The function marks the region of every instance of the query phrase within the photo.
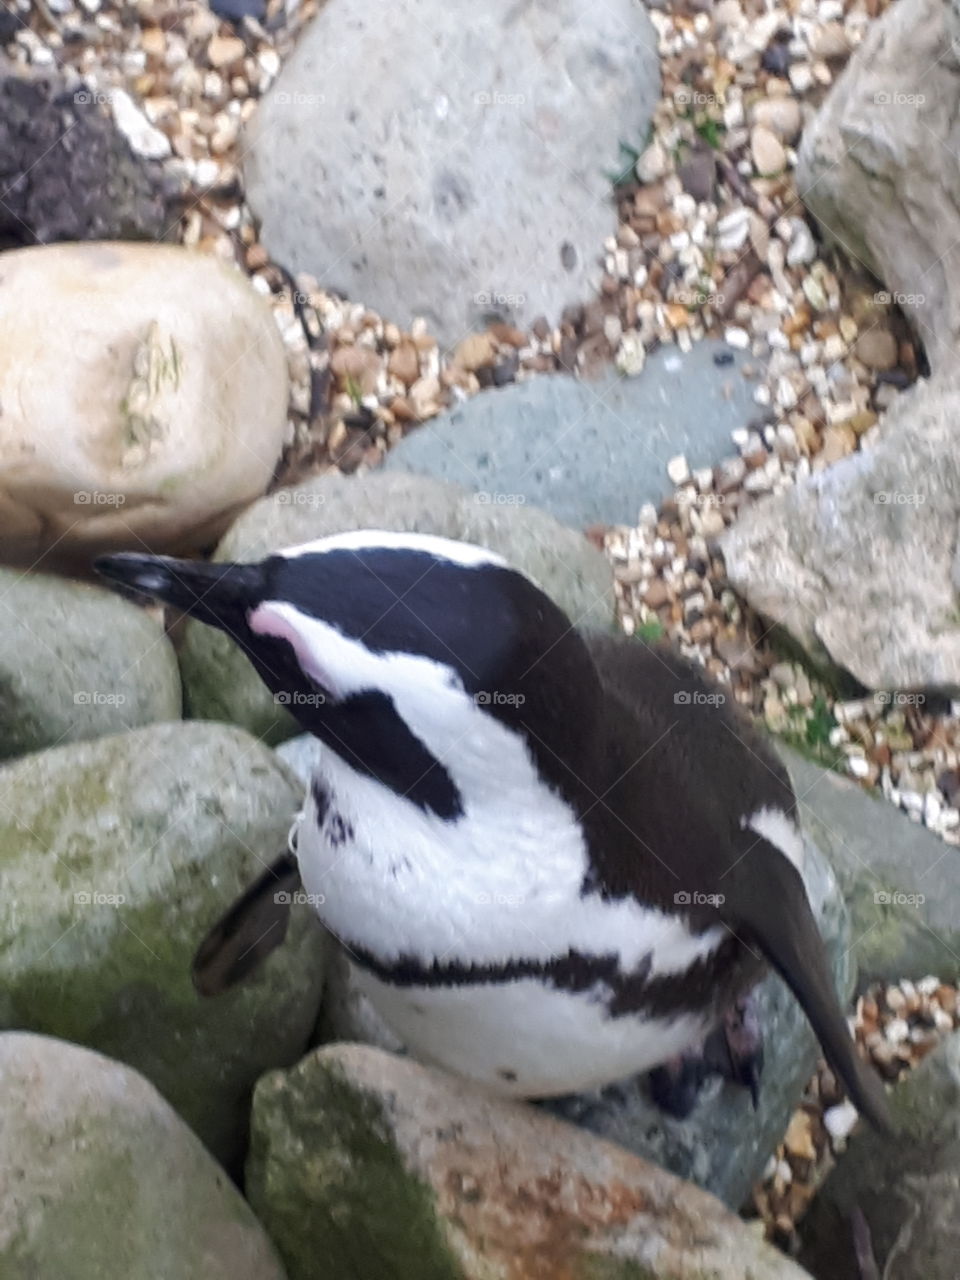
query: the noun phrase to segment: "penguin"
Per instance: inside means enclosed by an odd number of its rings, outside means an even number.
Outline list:
[[[541,1099],[583,1092],[647,1071],[662,1106],[685,1115],[705,1070],[717,1070],[756,1091],[762,1049],[748,995],[771,965],[789,985],[855,1105],[878,1128],[890,1130],[880,1079],[859,1058],[836,994],[803,881],[804,847],[794,794],[783,764],[725,694],[680,657],[627,636],[581,631],[535,582],[486,548],[428,535],[373,530],[339,534],[276,552],[258,563],[209,563],[128,552],[99,557],[94,568],[118,588],[154,597],[231,636],[277,699],[317,741],[313,773],[289,848],[205,938],[194,966],[197,986],[211,993],[242,979],[283,936],[291,893],[302,884],[324,925],[344,946],[361,990],[414,1055],[502,1095]]]

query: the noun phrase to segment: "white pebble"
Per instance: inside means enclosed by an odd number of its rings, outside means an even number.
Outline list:
[[[847,757],[847,766],[850,773],[859,778],[866,778],[870,772],[870,764],[863,756],[855,755]]]
[[[685,483],[690,477],[689,467],[686,459],[684,455],[677,455],[669,460],[666,467],[667,473],[673,484],[678,485]]]
[[[908,1024],[903,1018],[894,1018],[887,1025],[884,1032],[886,1040],[894,1044],[902,1043],[908,1039],[910,1031]]]
[[[858,1111],[848,1099],[837,1105],[829,1108],[823,1114],[824,1125],[831,1137],[835,1140],[845,1140],[850,1134],[858,1121]]]
[[[737,349],[746,349],[750,341],[750,336],[747,330],[740,327],[728,327],[724,332],[724,340],[730,346]]]
[[[119,130],[126,138],[134,152],[148,159],[163,159],[171,154],[171,145],[169,139],[158,129],[152,126],[124,90],[115,89],[110,92],[110,103],[115,121]]]

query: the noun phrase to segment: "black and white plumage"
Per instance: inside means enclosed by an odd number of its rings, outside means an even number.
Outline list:
[[[318,757],[297,835],[298,872],[324,923],[345,945],[369,999],[415,1054],[506,1094],[546,1097],[599,1086],[673,1058],[704,1038],[771,963],[791,986],[856,1104],[879,1124],[885,1116],[882,1088],[858,1058],[839,1006],[802,880],[803,847],[789,778],[770,748],[686,662],[626,638],[581,634],[538,587],[483,548],[417,535],[361,531],[291,548],[254,565],[206,564],[139,555],[105,556],[96,566],[106,577],[162,599],[233,636],[268,685],[319,742]],[[244,920],[256,914],[276,883],[269,872],[208,939],[206,962],[225,944],[243,972]],[[276,874],[297,875],[288,860]]]

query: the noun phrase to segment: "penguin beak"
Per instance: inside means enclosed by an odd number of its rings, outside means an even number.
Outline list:
[[[213,563],[136,553],[118,553],[98,557],[92,566],[100,576],[132,592],[154,597],[208,624],[230,632],[246,627],[247,613],[259,604],[263,591],[263,568],[258,564]]]

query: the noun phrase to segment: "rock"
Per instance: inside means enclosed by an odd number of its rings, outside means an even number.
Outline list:
[[[852,959],[859,971],[859,989],[874,981],[918,980],[931,972],[953,982],[960,977],[960,928],[957,905],[960,900],[960,865],[951,848],[924,826],[914,822],[887,802],[843,777],[784,748],[780,751],[788,766],[800,806],[801,821],[834,870],[851,918]]]
[[[142,1076],[129,1068],[73,1044],[23,1032],[0,1033],[0,1088],[5,1099],[0,1118],[0,1187],[4,1188],[0,1221],[0,1272],[11,1279],[68,1277],[72,1280],[161,1277],[179,1280],[285,1280],[285,1273],[273,1248],[248,1206],[195,1136]]]
[[[161,130],[152,125],[144,113],[124,90],[116,89],[110,93],[110,104],[116,126],[127,141],[135,154],[149,160],[163,160],[172,154],[172,148],[169,139]]]
[[[681,1121],[666,1114],[649,1100],[645,1077],[629,1079],[597,1092],[543,1104],[543,1107],[713,1193],[733,1210],[741,1209],[783,1134],[815,1067],[818,1054],[816,1040],[799,1005],[778,976],[769,975],[757,989],[757,1007],[764,1038],[764,1064],[758,1106],[755,1111],[747,1090],[714,1080],[706,1085],[691,1116]],[[848,952],[850,941],[847,914],[834,877],[824,855],[808,836],[805,879],[842,1002],[850,996],[855,976]]]
[[[960,410],[960,386],[945,376],[918,384],[898,398],[885,415],[877,443],[746,511],[720,540],[730,580],[756,610],[787,629],[817,661],[845,669],[870,689],[940,688],[960,691],[960,634],[956,626],[956,594],[960,586],[960,569],[955,558],[957,520],[960,515],[960,459],[955,428]]]
[[[854,354],[869,369],[880,371],[891,370],[898,362],[898,346],[895,336],[887,329],[871,328],[860,334],[855,343]]]
[[[267,0],[211,0],[210,8],[218,16],[231,22],[239,22],[245,17],[250,17],[262,22],[267,10]]]
[[[439,1280],[531,1280],[537,1277],[603,1277],[609,1280],[708,1275],[718,1280],[802,1277],[803,1272],[767,1245],[711,1197],[631,1155],[524,1106],[499,1101],[444,1074],[369,1048],[344,1044],[313,1053],[290,1072],[270,1074],[257,1085],[247,1187],[249,1199],[277,1245],[292,1280],[311,1280],[321,1272],[347,1280],[405,1280],[412,1275]]]
[[[521,501],[538,504],[568,526],[579,528],[601,523],[634,525],[643,502],[658,503],[673,490],[665,469],[669,460],[682,452],[693,469],[711,465],[732,451],[730,432],[754,417],[753,386],[739,371],[750,358],[738,352],[733,363],[717,367],[713,356],[729,349],[713,339],[699,342],[685,355],[674,347],[662,347],[648,359],[641,375],[630,378],[609,374],[595,383],[559,375],[537,378],[476,397],[414,431],[386,456],[386,471],[410,471],[447,480],[487,494],[493,502]]]
[[[956,1241],[960,1193],[960,1035],[954,1034],[911,1071],[891,1095],[891,1111],[898,1130],[896,1142],[868,1131],[859,1132],[819,1192],[803,1225],[804,1262],[820,1280],[847,1280],[849,1276],[869,1274],[859,1267],[852,1243],[851,1219],[855,1213],[863,1214],[877,1267],[873,1275],[883,1275],[884,1280],[954,1280],[957,1274]]]
[[[178,219],[170,214],[161,169],[135,156],[114,122],[103,96],[83,86],[71,92],[56,78],[28,78],[0,67],[0,224],[0,249],[60,241],[128,239],[159,240],[170,237]],[[16,16],[0,6],[0,19],[10,17],[17,31],[23,29]],[[62,320],[53,305],[47,314],[55,317],[55,328]]]
[[[9,563],[32,564],[38,560],[86,570],[94,553],[112,549],[182,552],[211,545],[237,511],[263,493],[271,478],[286,435],[287,381],[285,349],[271,311],[240,274],[208,255],[170,246],[98,243],[40,247],[4,253],[0,295],[0,405],[3,411],[3,456],[0,462],[0,554]]]
[[[206,931],[285,846],[292,814],[299,808],[301,792],[264,746],[227,725],[174,723],[51,749],[0,768],[0,949],[4,956],[4,979],[0,992],[0,1025],[60,1036],[94,1048],[140,1069],[218,1157],[232,1165],[243,1152],[249,1091],[262,1071],[295,1061],[306,1045],[319,1003],[325,940],[310,911],[296,907],[286,942],[260,966],[250,980],[217,999],[200,1000],[190,981],[192,955]]]
[[[759,175],[773,175],[782,172],[786,165],[786,156],[783,146],[774,132],[765,126],[757,124],[752,128],[750,136],[751,153],[755,169]]]
[[[685,161],[678,167],[678,175],[685,191],[699,203],[713,201],[716,178],[716,154],[710,146],[704,146],[694,149]]]
[[[181,711],[181,692],[176,656],[160,625],[144,611],[106,590],[41,574],[23,575],[0,568],[0,737],[0,759],[75,740],[95,737],[159,721],[179,719]]]
[[[467,372],[473,372],[479,369],[491,366],[494,362],[496,353],[493,341],[489,334],[483,333],[469,335],[457,345],[454,355],[454,362]]]
[[[750,115],[753,124],[774,134],[781,142],[791,144],[799,137],[803,123],[803,118],[800,103],[792,97],[773,97],[759,100],[753,105]]]
[[[953,42],[952,6],[940,0],[906,0],[890,7],[865,29],[865,36],[805,132],[798,160],[798,189],[812,212],[820,221],[825,234],[881,279],[920,331],[932,369],[952,367],[960,325],[960,173],[941,159],[960,148],[960,46]]]
[[[404,325],[419,314],[448,347],[490,318],[510,319],[524,327],[541,313],[554,321],[567,303],[587,300],[599,283],[601,245],[617,229],[611,180],[623,167],[618,142],[641,145],[660,94],[656,34],[643,7],[632,0],[614,0],[586,11],[574,0],[518,6],[511,0],[490,0],[463,22],[463,15],[441,0],[422,0],[414,22],[405,6],[385,6],[378,0],[330,0],[311,21],[250,124],[245,144],[247,194],[272,257]],[[298,174],[298,199],[290,201],[290,174]]]
[[[240,518],[216,550],[216,560],[259,560],[272,551],[343,531],[367,529],[428,533],[488,546],[531,576],[579,625],[609,627],[614,611],[612,574],[608,562],[585,538],[531,506],[502,504],[426,478],[379,472],[360,478],[331,473],[263,499]],[[274,699],[236,645],[228,637],[200,623],[187,622],[181,656],[181,671],[189,715],[240,724],[273,745],[299,732],[296,722]]]

